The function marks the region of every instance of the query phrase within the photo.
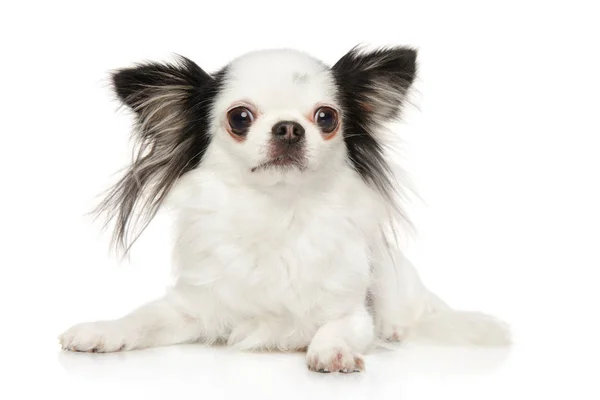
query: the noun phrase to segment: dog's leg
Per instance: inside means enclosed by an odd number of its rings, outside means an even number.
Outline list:
[[[372,271],[373,284],[370,291],[370,297],[374,313],[375,326],[377,337],[385,341],[399,342],[406,338],[415,321],[425,310],[426,301],[424,301],[426,294],[422,284],[412,265],[400,254],[396,254],[397,259],[393,261],[387,257],[382,257],[373,264]]]
[[[494,346],[510,344],[510,332],[506,324],[492,316],[477,312],[466,312],[453,309],[437,296],[426,288],[413,265],[398,251],[392,258],[380,257],[373,263],[372,274],[373,284],[370,291],[377,335],[380,339],[397,342],[406,339],[425,339],[439,343],[465,345],[472,344]]]
[[[183,309],[180,297],[176,290],[169,293],[162,298],[149,303],[135,310],[122,318],[115,320],[82,323],[74,326],[58,337],[63,349],[74,351],[89,352],[111,352],[182,343],[197,341],[202,333],[201,321],[189,314]]]
[[[373,343],[374,331],[372,318],[366,309],[361,307],[350,315],[327,323],[320,327],[313,338],[308,348],[307,357],[307,365],[310,370],[321,372],[358,372],[364,369],[363,353],[367,351]]]

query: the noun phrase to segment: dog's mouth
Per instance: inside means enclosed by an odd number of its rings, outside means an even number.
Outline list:
[[[271,159],[256,166],[251,168],[251,172],[255,172],[260,170],[273,169],[281,169],[286,170],[292,168],[297,168],[302,171],[305,167],[305,164],[303,160],[297,157],[295,157],[289,154],[285,154]]]

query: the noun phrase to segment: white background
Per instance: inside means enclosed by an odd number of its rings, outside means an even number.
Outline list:
[[[210,398],[253,398],[478,399],[566,397],[598,399],[600,226],[600,101],[600,80],[598,12],[592,9],[593,1],[437,2],[362,1],[355,5],[325,1],[248,2],[140,2],[134,5],[104,2],[4,2],[0,8],[1,73],[0,78],[0,246],[0,330],[1,398]],[[398,134],[406,141],[405,163],[423,200],[409,208],[419,232],[407,247],[426,283],[455,307],[488,311],[510,322],[516,344],[507,352],[408,346],[395,352],[379,350],[367,357],[365,374],[344,376],[308,373],[301,354],[232,354],[223,349],[183,346],[109,355],[60,353],[56,336],[75,322],[117,317],[161,293],[168,274],[168,255],[160,220],[149,230],[128,262],[120,262],[107,252],[108,238],[85,215],[128,158],[129,115],[120,111],[105,83],[109,71],[144,59],[165,60],[174,52],[190,57],[210,72],[246,51],[274,47],[294,47],[332,64],[358,42],[372,45],[407,44],[420,48],[420,76],[415,107],[408,108]]]

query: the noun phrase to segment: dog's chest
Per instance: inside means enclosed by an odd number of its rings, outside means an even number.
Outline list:
[[[365,295],[369,272],[369,240],[375,225],[370,198],[364,193],[317,193],[296,198],[281,199],[246,190],[231,190],[227,193],[199,200],[200,206],[188,209],[181,215],[179,247],[181,253],[180,272],[189,281],[209,288],[223,305],[246,315],[303,315],[317,312],[316,318],[328,318],[327,312],[335,313],[345,306],[344,299],[350,304]]]

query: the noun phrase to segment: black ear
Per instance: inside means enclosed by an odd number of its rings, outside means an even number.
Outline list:
[[[368,52],[355,48],[342,57],[332,68],[339,94],[339,100],[343,109],[342,115],[344,138],[350,162],[365,182],[375,188],[389,201],[394,203],[397,190],[396,182],[384,155],[384,148],[378,137],[377,132],[383,124],[398,117],[407,94],[415,78],[417,68],[416,63],[417,52],[413,49],[404,47],[392,47]]]
[[[137,123],[134,133],[136,148],[132,162],[125,174],[110,190],[95,212],[108,214],[108,222],[115,221],[114,243],[118,248],[127,250],[132,243],[154,216],[173,185],[180,176],[199,164],[210,142],[209,117],[212,105],[225,74],[224,70],[212,76],[203,71],[197,64],[181,56],[175,63],[146,63],[116,71],[112,76],[113,88],[119,99],[134,111]]]
[[[139,133],[148,134],[154,132],[157,126],[169,119],[171,128],[174,122],[181,123],[194,95],[201,92],[212,83],[213,78],[192,61],[184,57],[180,57],[175,63],[150,63],[140,64],[134,67],[119,70],[112,75],[113,88],[121,101],[135,111],[138,117],[138,121],[148,131]]]
[[[355,48],[342,57],[332,68],[338,84],[342,92],[343,101],[367,116],[372,122],[383,123],[396,118],[399,114],[407,93],[415,78],[417,67],[416,63],[417,51],[407,47],[393,47],[379,49],[372,51],[365,51]]]

